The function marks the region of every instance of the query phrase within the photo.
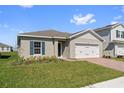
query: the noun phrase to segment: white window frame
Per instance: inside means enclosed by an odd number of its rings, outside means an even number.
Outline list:
[[[123,38],[122,34],[124,31],[119,31],[121,30],[116,30],[116,38],[119,38],[124,39],[124,36]],[[117,31],[118,31],[119,35],[119,37],[117,37]]]

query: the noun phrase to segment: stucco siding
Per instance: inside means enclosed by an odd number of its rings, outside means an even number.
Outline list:
[[[20,46],[18,50],[19,54],[21,57],[25,57],[26,58],[30,56],[30,41],[28,40],[21,40],[20,42]]]
[[[100,48],[99,47],[100,51],[100,57],[104,56],[103,55],[103,52],[102,41],[101,41],[95,37],[95,36],[90,33],[86,33],[86,34],[81,35],[73,39],[72,38],[69,45],[70,47],[70,58],[75,58],[75,43],[79,43],[90,44],[98,44]]]
[[[26,58],[31,56],[30,53],[30,41],[41,41],[39,42],[44,41],[45,43],[45,55],[44,56],[57,56],[58,54],[57,50],[58,52],[57,48],[58,50],[58,42],[56,39],[54,43],[53,42],[52,39],[37,38],[30,38],[22,37],[20,43],[21,43],[18,50],[19,50],[20,57],[21,56],[22,56]],[[35,55],[35,54],[32,56],[42,56],[41,54]],[[54,44],[56,45],[54,47],[53,43]]]
[[[69,40],[62,42],[62,57],[69,58]]]

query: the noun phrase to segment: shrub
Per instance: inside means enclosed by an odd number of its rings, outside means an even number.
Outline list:
[[[29,64],[36,63],[37,62],[36,57],[31,56],[31,57],[28,58],[24,60],[24,64]]]
[[[57,62],[58,59],[54,56],[50,57],[46,56],[48,57],[45,56],[43,57],[38,57],[37,60],[38,63],[48,63],[53,62]]]
[[[54,56],[50,57],[46,56],[42,57],[34,57],[32,56],[28,58],[24,59],[24,57],[19,57],[18,55],[18,59],[16,63],[12,63],[18,65],[25,64],[29,65],[27,64],[39,63],[47,63],[56,62],[60,62],[64,60],[58,59],[58,58]]]

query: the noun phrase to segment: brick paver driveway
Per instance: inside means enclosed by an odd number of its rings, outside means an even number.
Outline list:
[[[116,70],[123,71],[124,73],[124,62],[116,61],[111,59],[99,58],[87,58],[83,59],[79,59],[81,60],[85,61],[83,60],[93,63],[104,66],[105,67],[111,68]]]

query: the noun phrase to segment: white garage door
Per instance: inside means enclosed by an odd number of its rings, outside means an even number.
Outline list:
[[[76,44],[75,51],[75,57],[78,58],[95,58],[99,57],[99,46],[95,44],[89,44],[91,45],[87,44]]]
[[[124,46],[118,46],[117,51],[117,55],[124,55]]]

